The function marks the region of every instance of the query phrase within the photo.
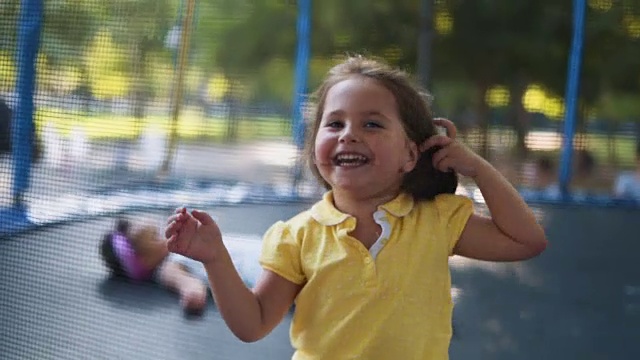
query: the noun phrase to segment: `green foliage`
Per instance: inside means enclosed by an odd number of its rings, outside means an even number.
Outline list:
[[[19,0],[4,0],[0,2],[0,35],[0,51],[14,51],[16,44],[17,28],[16,24],[18,16],[19,6]]]
[[[571,42],[572,9],[570,1],[454,0],[433,0],[434,39],[431,56],[436,109],[443,114],[453,113],[465,104],[471,105],[483,98],[476,93],[478,89],[505,88],[511,92],[536,83],[552,97],[562,100],[566,85],[567,59]],[[67,93],[84,88],[101,97],[135,97],[139,99],[168,99],[173,89],[175,49],[166,48],[167,35],[180,24],[189,0],[49,0],[45,3],[45,15],[40,52],[39,77],[44,90]],[[244,101],[267,101],[287,104],[291,100],[297,36],[296,32],[297,8],[294,0],[197,0],[185,82],[186,96],[193,96],[210,87],[213,79],[224,78],[236,85],[219,87],[225,91],[236,91]],[[313,89],[338,58],[356,53],[381,57],[410,71],[415,71],[420,24],[421,0],[373,1],[314,0],[313,4],[311,54],[309,87]],[[610,119],[637,117],[638,108],[632,100],[640,90],[640,0],[589,0],[580,93],[584,104]],[[0,83],[4,92],[12,88],[15,69],[14,57],[19,0],[5,0],[0,3]],[[211,98],[222,99],[217,93]]]

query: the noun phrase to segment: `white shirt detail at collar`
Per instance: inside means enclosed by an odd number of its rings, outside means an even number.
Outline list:
[[[375,260],[377,256],[387,242],[391,234],[391,226],[388,221],[386,212],[383,210],[377,210],[373,215],[375,222],[380,226],[382,230],[380,235],[374,244],[370,247],[369,251],[372,258]]]

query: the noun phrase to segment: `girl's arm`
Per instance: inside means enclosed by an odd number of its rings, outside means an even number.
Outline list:
[[[224,244],[220,230],[210,215],[205,212],[194,210],[190,213],[184,208],[179,208],[168,220],[168,225],[165,231],[168,249],[201,262],[205,267],[216,304],[228,327],[241,340],[247,342],[257,341],[265,336],[280,322],[291,306],[301,287],[269,271],[264,271],[255,288],[250,290],[240,277]]]
[[[271,271],[264,270],[255,288],[251,290],[247,288],[234,266],[227,250],[222,244],[217,257],[211,261],[204,264],[216,304],[226,323],[235,336],[245,342],[253,342],[261,339],[271,332],[273,328],[279,324],[292,305],[296,296],[300,290],[301,286],[287,280]]]
[[[483,196],[491,214],[491,218],[487,218],[474,214],[469,219],[454,250],[455,254],[475,259],[493,261],[511,261],[524,260],[538,255],[546,248],[547,242],[543,228],[538,224],[533,213],[512,185],[492,166],[484,160],[480,160],[477,164],[474,179]]]
[[[455,141],[455,125],[449,120],[440,118],[433,120],[435,124],[446,128],[449,136],[436,135],[428,139],[420,146],[421,152],[436,146],[442,147],[433,156],[433,165],[441,171],[455,171],[463,175],[472,177],[481,191],[492,217],[487,218],[476,215],[471,215],[454,249],[454,254],[481,260],[496,261],[512,261],[528,259],[537,255],[546,248],[547,242],[543,229],[537,222],[533,213],[515,189],[493,166],[469,149]]]

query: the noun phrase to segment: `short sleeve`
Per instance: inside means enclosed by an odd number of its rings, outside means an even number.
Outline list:
[[[262,251],[260,257],[260,263],[263,268],[271,271],[296,284],[302,284],[306,281],[302,270],[301,261],[301,248],[300,244],[292,234],[290,228],[286,223],[279,221],[270,227],[265,234],[263,238]]]
[[[443,194],[436,197],[435,201],[442,227],[449,245],[449,256],[453,256],[453,251],[470,217],[473,213],[473,202],[468,198],[463,196],[448,194]]]

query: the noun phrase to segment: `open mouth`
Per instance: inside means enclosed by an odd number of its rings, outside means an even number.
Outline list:
[[[341,153],[336,155],[333,159],[333,163],[335,166],[346,167],[356,167],[364,165],[369,162],[369,158],[361,154],[353,153]]]

